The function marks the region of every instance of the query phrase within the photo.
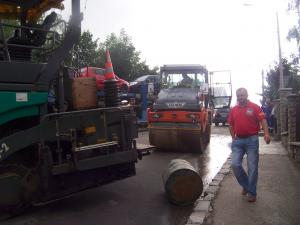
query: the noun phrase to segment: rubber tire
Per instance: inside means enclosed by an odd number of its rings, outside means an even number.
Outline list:
[[[128,87],[126,85],[122,85],[120,88],[120,93],[127,93],[128,91]]]

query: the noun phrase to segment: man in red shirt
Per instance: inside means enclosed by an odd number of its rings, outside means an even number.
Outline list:
[[[262,126],[264,133],[264,140],[268,145],[270,141],[270,137],[267,123],[264,114],[259,106],[253,103],[248,100],[248,94],[246,88],[239,88],[236,92],[238,104],[232,108],[229,114],[228,120],[230,133],[232,137],[232,169],[239,184],[243,187],[242,194],[244,195],[248,194],[248,202],[256,202],[256,188],[258,176],[259,146],[258,133],[260,129],[260,125]],[[248,173],[245,172],[242,165],[243,157],[247,153],[247,161]]]

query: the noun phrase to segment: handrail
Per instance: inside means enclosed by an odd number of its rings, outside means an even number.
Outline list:
[[[43,31],[49,33],[55,33],[55,31],[48,30],[48,31],[44,29],[30,26],[15,25],[11,24],[3,23],[1,24],[4,25],[6,27],[20,28],[25,29],[32,30]]]
[[[42,51],[50,52],[55,48],[56,38],[55,39],[56,35],[57,32],[36,27],[18,25],[14,25],[5,23],[1,21],[0,22],[0,36],[3,41],[2,46],[0,43],[0,47],[5,47],[4,48],[5,54],[5,58],[9,61],[11,61],[10,53],[9,51],[9,47],[17,47],[27,49],[34,49]],[[49,47],[42,47],[34,45],[34,43],[29,43],[30,39],[22,38],[22,33],[19,39],[17,36],[16,41],[21,43],[7,43],[7,40],[4,33],[3,27],[10,27],[20,29],[24,29],[32,31],[39,31],[43,32],[47,35],[52,35],[51,39],[50,37],[45,40],[51,41]],[[63,21],[59,21],[60,22],[55,24],[57,25]],[[24,43],[21,42],[24,41]],[[28,41],[28,43],[25,42]]]
[[[114,141],[110,141],[112,142],[106,142],[98,144],[88,145],[87,146],[77,147],[75,148],[75,152],[90,150],[99,148],[112,146],[117,145],[118,145],[118,142]]]
[[[48,114],[41,118],[41,121],[48,120],[46,119],[51,119],[57,117],[71,115],[83,114],[89,112],[93,113],[94,112],[98,112],[115,111],[121,111],[130,109],[131,106],[122,106],[120,107],[115,107],[103,108],[87,109],[76,111],[72,111],[64,112],[54,113]]]

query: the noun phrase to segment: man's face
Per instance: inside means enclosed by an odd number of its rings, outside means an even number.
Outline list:
[[[236,96],[237,94],[237,100],[240,106],[241,105],[245,105],[247,104],[247,100],[248,96],[247,91],[242,89],[242,90],[237,91]]]

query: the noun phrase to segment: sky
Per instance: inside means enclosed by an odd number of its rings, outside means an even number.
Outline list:
[[[262,70],[266,70],[278,60],[278,47],[276,13],[277,11],[279,16],[280,35],[282,55],[287,57],[292,53],[296,53],[296,43],[288,42],[286,38],[288,31],[297,21],[296,16],[288,15],[286,11],[288,4],[287,0],[177,0],[87,0],[81,0],[81,9],[83,13],[82,30],[88,30],[92,33],[94,38],[104,42],[106,36],[113,32],[118,34],[123,27],[126,32],[132,39],[132,43],[141,54],[141,58],[151,67],[167,64],[198,64],[205,65],[209,71],[224,70],[230,70],[232,76],[233,94],[238,87],[244,87],[248,89],[250,99],[258,104],[261,97],[255,93],[262,93]],[[70,0],[66,0],[65,9],[62,13],[64,19],[68,20],[70,13]]]

